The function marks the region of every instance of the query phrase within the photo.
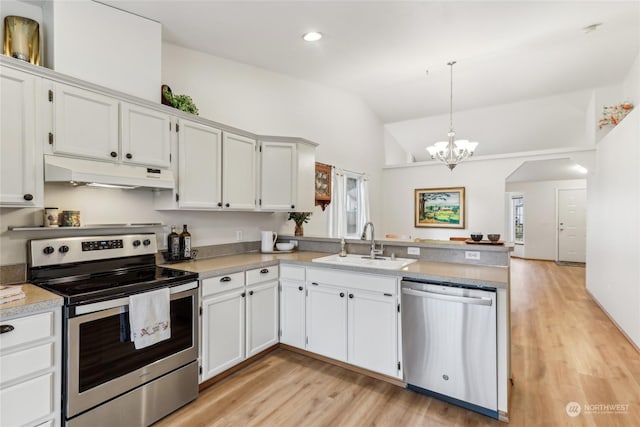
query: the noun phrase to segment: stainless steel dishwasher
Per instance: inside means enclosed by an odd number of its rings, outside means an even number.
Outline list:
[[[408,388],[472,410],[494,418],[498,419],[497,394],[496,289],[473,288],[447,283],[424,282],[406,278],[402,281],[401,302],[404,377]]]

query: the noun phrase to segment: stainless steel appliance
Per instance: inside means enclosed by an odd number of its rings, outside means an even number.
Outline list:
[[[139,426],[149,425],[171,412],[196,398],[198,394],[198,305],[197,274],[157,267],[154,260],[157,247],[155,234],[130,235],[90,236],[35,240],[29,242],[29,264],[28,275],[31,282],[64,297],[63,318],[63,419],[68,426],[112,426],[116,425]],[[136,350],[130,338],[128,296],[165,287],[170,288],[170,317],[171,337],[145,348]]]
[[[448,283],[424,282],[406,278],[402,281],[401,292],[404,379],[409,388],[498,419],[497,398],[497,359],[496,290],[489,288],[476,288]]]

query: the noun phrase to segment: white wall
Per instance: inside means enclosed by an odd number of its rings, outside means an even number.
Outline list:
[[[525,241],[520,256],[531,259],[555,260],[557,249],[557,220],[556,197],[558,189],[586,189],[586,179],[579,180],[567,180],[524,182],[507,183],[506,188],[507,192],[516,192],[524,195]]]
[[[547,97],[462,111],[454,111],[454,128],[458,139],[467,139],[480,142],[475,155],[488,155],[508,152],[510,153],[566,147],[583,147],[593,144],[586,133],[585,116],[592,94],[591,89]],[[402,147],[407,151],[414,154],[418,161],[429,160],[425,147],[446,139],[449,126],[449,114],[440,115],[386,124],[385,127]]]
[[[457,166],[453,172],[440,163],[426,162],[403,166],[387,167],[383,170],[383,198],[385,205],[382,233],[408,234],[412,237],[447,240],[452,236],[469,236],[470,232],[497,233],[507,237],[505,204],[506,188],[505,179],[525,161],[559,158],[566,158],[568,154],[533,154],[504,158],[484,159],[480,158],[470,159]],[[442,187],[466,187],[466,229],[422,228],[414,228],[414,188],[440,188]]]
[[[74,1],[54,1],[52,11],[53,20],[52,37],[48,42],[53,44],[52,58],[48,58],[49,66],[57,71],[88,81],[156,102],[160,102],[162,28],[160,23],[89,0],[76,0]]]
[[[394,165],[408,163],[412,163],[414,160],[412,155],[407,152],[402,148],[391,134],[388,129],[384,128],[385,165]]]
[[[597,146],[595,175],[588,178],[587,241],[587,267],[586,286],[589,291],[631,339],[640,347],[640,252],[638,244],[640,237],[640,134],[640,109],[636,108],[604,137]]]
[[[371,207],[371,216],[374,222],[381,218],[381,168],[384,163],[383,127],[380,121],[359,97],[324,86],[293,78],[255,67],[201,53],[166,43],[163,47],[163,83],[168,84],[174,93],[189,94],[199,108],[201,116],[259,134],[296,136],[308,139],[320,144],[316,151],[316,161],[363,173],[369,175],[372,200]],[[304,225],[306,235],[327,235],[327,213],[316,207],[309,223]],[[284,222],[280,231],[293,233],[293,222]]]

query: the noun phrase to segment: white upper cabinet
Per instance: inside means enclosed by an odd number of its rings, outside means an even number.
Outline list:
[[[283,142],[262,142],[260,148],[260,188],[259,205],[262,210],[275,211],[288,211],[295,210],[296,197],[297,171],[296,143]]]
[[[256,153],[256,141],[250,138],[225,132],[223,135],[223,175],[222,180],[223,188],[222,192],[223,196],[223,207],[228,209],[241,210],[254,210],[256,207],[256,169],[255,165]]]
[[[180,120],[178,134],[178,207],[182,208],[203,209],[220,209],[222,205],[222,166],[221,162],[222,144],[222,132],[218,129],[186,120]]]
[[[54,110],[54,122],[53,151],[57,154],[64,154],[98,159],[116,161],[120,156],[119,149],[118,100],[100,94],[60,83],[55,83],[53,96]]]
[[[4,67],[0,71],[0,94],[1,102],[0,109],[2,113],[0,117],[0,206],[24,206],[29,207],[42,206],[43,201],[42,162],[42,144],[38,144],[35,96],[35,88],[38,78],[29,74]]]
[[[121,157],[124,162],[128,163],[166,168],[170,167],[171,135],[171,117],[167,114],[125,102],[121,106],[121,142],[122,150]]]

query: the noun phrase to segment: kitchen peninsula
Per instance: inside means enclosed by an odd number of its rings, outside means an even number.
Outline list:
[[[484,289],[495,289],[497,297],[497,348],[498,418],[508,421],[510,378],[509,267],[508,262],[509,246],[484,248],[480,260],[488,253],[494,257],[505,256],[506,265],[484,265],[433,261],[423,256],[399,270],[319,263],[340,242],[336,239],[307,237],[297,238],[299,247],[309,249],[284,254],[241,253],[171,264],[171,268],[197,273],[200,281],[202,313],[201,346],[201,390],[279,346],[405,387],[402,362],[401,282],[403,278]],[[463,258],[465,251],[480,249],[479,245],[468,245],[458,242],[407,242],[385,241],[385,255],[405,254],[408,247],[418,247],[424,252],[437,257],[440,251],[460,251]],[[360,240],[347,241],[351,252],[366,251],[366,246]],[[359,339],[373,333],[377,340]],[[368,311],[376,315],[359,316]],[[342,319],[338,313],[346,313]],[[287,242],[289,237],[280,237]]]

